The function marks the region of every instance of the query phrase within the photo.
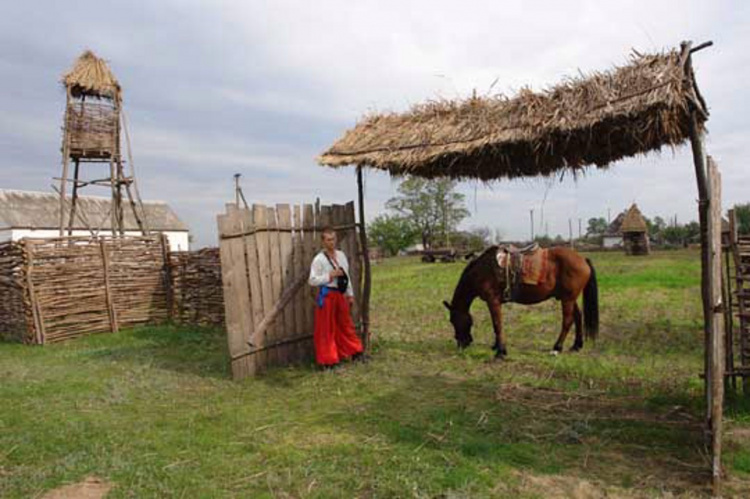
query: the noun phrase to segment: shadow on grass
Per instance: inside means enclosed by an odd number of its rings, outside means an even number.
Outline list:
[[[106,341],[115,338],[106,338],[89,354],[93,357],[150,366],[198,376],[216,378],[231,378],[225,332],[219,328],[179,325],[161,325],[159,326],[146,326],[119,333],[116,341]]]
[[[509,468],[541,474],[560,473],[620,486],[675,491],[703,489],[709,479],[708,466],[703,454],[703,437],[699,415],[684,408],[655,412],[646,408],[646,401],[635,397],[605,397],[599,392],[567,391],[508,383],[497,385],[483,381],[458,380],[438,375],[412,376],[398,389],[366,401],[363,407],[350,413],[338,414],[334,423],[369,438],[378,433],[400,450],[427,460],[445,461],[449,468],[479,467],[490,473]]]

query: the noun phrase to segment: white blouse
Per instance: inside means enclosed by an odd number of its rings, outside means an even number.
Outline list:
[[[337,284],[336,279],[330,280],[329,275],[334,269],[323,251],[321,251],[315,257],[312,262],[308,281],[310,285],[315,287],[324,286],[337,288]],[[341,250],[336,250],[336,257],[335,261],[346,273],[349,278],[349,282],[345,294],[349,296],[354,296],[348,261],[346,255]]]

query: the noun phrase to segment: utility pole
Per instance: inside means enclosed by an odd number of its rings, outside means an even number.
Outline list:
[[[611,211],[609,207],[607,210],[608,215],[607,217],[607,221],[609,225],[611,222]]]
[[[240,190],[239,181],[241,174],[237,173],[234,174],[235,191],[236,205],[238,209],[240,206]]]
[[[570,246],[572,247],[574,246],[573,241],[572,222],[572,220],[573,219],[569,218],[569,238]]]
[[[582,223],[581,218],[578,218],[578,235],[579,241],[582,237]]]
[[[531,231],[531,242],[535,241],[534,240],[534,208],[530,209],[530,213]]]

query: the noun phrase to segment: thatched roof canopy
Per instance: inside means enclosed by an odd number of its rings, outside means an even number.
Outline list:
[[[76,61],[72,69],[63,76],[62,82],[70,90],[71,94],[75,96],[88,95],[98,97],[104,97],[116,100],[120,100],[121,88],[119,83],[104,60],[99,58],[92,52],[87,49]]]
[[[620,231],[623,233],[642,232],[648,232],[648,228],[642,214],[635,203],[628,210],[620,227]]]
[[[419,105],[404,114],[388,113],[368,116],[347,132],[317,159],[320,164],[335,167],[350,165],[366,166],[388,171],[394,175],[442,176],[488,180],[552,174],[561,170],[577,171],[588,165],[603,167],[621,158],[683,143],[689,135],[689,102],[693,80],[687,77],[681,53],[674,51],[652,55],[632,54],[629,64],[609,71],[568,79],[550,89],[537,93],[524,89],[512,99],[501,96],[472,98],[460,101],[437,101]]]

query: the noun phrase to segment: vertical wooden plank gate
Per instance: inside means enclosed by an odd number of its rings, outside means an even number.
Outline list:
[[[227,333],[233,377],[237,379],[255,375],[270,367],[311,361],[313,357],[312,337],[314,326],[315,291],[307,285],[310,263],[320,247],[320,231],[329,224],[337,231],[340,249],[346,253],[350,263],[350,276],[355,290],[356,304],[353,310],[353,318],[360,332],[362,252],[360,248],[353,202],[344,205],[321,206],[280,204],[273,207],[255,204],[249,209],[241,209],[233,204],[227,205],[225,213],[218,216],[218,223]]]

